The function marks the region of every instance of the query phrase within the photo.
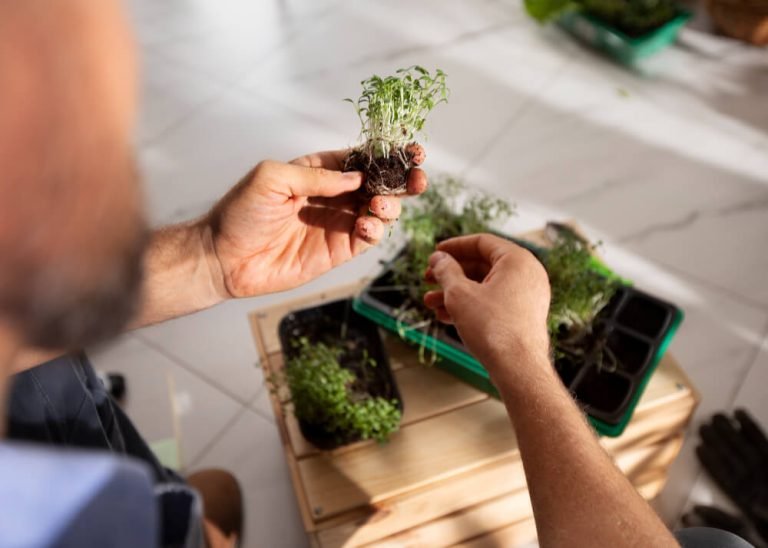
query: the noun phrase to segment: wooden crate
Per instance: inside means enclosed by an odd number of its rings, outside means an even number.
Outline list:
[[[385,446],[365,441],[330,452],[319,452],[301,436],[295,418],[285,414],[274,395],[272,403],[306,532],[313,546],[447,546],[463,543],[467,546],[512,546],[532,540],[536,534],[522,466],[514,435],[503,404],[439,369],[420,364],[415,351],[390,334],[384,339],[403,399],[404,413],[401,428]],[[623,436],[603,439],[602,443],[645,498],[654,498],[663,487],[667,470],[682,446],[682,433],[699,399],[693,387],[674,359],[667,354],[651,380]],[[291,311],[353,295],[363,286],[364,282],[258,311],[251,315],[251,322],[265,375],[269,376],[284,365],[276,329],[282,317]]]

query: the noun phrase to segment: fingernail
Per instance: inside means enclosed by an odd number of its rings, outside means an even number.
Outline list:
[[[438,263],[447,258],[447,253],[440,251],[436,251],[430,256],[429,261],[429,265],[434,268]]]

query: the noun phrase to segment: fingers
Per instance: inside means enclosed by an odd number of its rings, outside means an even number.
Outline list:
[[[750,444],[748,440],[738,432],[730,418],[720,413],[716,413],[712,418],[711,425],[719,437],[723,446],[737,458],[742,464],[748,468],[760,467],[761,459],[759,453]]]
[[[317,167],[311,167],[294,164],[287,164],[268,160],[260,163],[254,171],[254,178],[264,177],[267,181],[273,181],[282,186],[281,190],[292,196],[307,197],[333,197],[358,189],[362,183],[362,174],[358,172],[343,172]]]
[[[465,261],[460,263],[466,277],[475,282],[482,282],[490,272],[491,265],[486,262],[478,261]],[[425,273],[425,282],[435,284],[437,283],[434,277],[431,267],[428,267]]]
[[[514,244],[502,238],[488,234],[473,234],[475,235],[462,236],[446,240],[438,243],[437,249],[449,254],[461,262],[484,262],[490,265],[494,264],[503,254],[516,247]]]
[[[443,289],[448,290],[452,288],[469,282],[461,266],[454,257],[445,252],[437,251],[430,256],[429,261],[429,266],[431,270],[431,275],[434,279]]]
[[[424,296],[424,304],[431,310],[435,312],[437,319],[443,323],[450,324],[455,324],[453,318],[448,311],[445,305],[445,293],[441,289],[436,291],[429,291]]]
[[[414,142],[406,146],[405,151],[408,159],[414,166],[418,166],[424,163],[426,159],[426,154],[425,150],[423,146],[419,144]]]
[[[393,221],[399,218],[402,210],[400,199],[395,196],[374,196],[371,200],[369,207],[371,213],[384,221]]]
[[[339,150],[316,152],[295,159],[288,164],[299,167],[340,172],[344,169],[345,161],[351,149],[341,149]],[[427,190],[428,184],[426,173],[421,169],[414,166],[409,172],[407,184],[407,193],[414,196],[421,194]],[[406,150],[412,164],[417,167],[425,160],[426,155],[422,146],[413,142]],[[337,194],[296,194],[304,196],[333,196]]]
[[[383,237],[384,231],[384,224],[381,219],[374,216],[360,216],[355,223],[355,235],[361,238],[365,242],[369,244],[376,244]]]
[[[428,291],[424,296],[423,301],[426,307],[432,310],[436,310],[440,308],[444,308],[445,304],[445,296],[444,291],[440,290],[435,290],[433,291]]]
[[[311,197],[307,199],[308,206],[323,207],[348,212],[357,212],[360,208],[360,198],[354,193],[346,193],[339,196],[329,198],[323,197]]]
[[[768,460],[768,439],[763,431],[760,427],[744,409],[736,409],[734,415],[740,426],[740,430],[742,434],[761,455],[763,460]]]
[[[445,324],[454,325],[455,323],[451,315],[450,315],[445,307],[442,307],[435,310],[436,317],[440,322]]]
[[[305,167],[321,168],[338,171],[343,171],[345,161],[351,149],[339,149],[341,150],[325,151],[313,153],[294,159],[289,163]]]
[[[406,191],[408,195],[416,196],[425,192],[428,188],[428,183],[426,174],[422,169],[416,168],[409,169]]]

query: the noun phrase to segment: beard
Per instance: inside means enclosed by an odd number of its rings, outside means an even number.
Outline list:
[[[142,226],[128,244],[117,251],[107,265],[94,272],[81,265],[47,265],[33,273],[27,280],[25,295],[17,302],[14,317],[28,344],[41,349],[72,350],[104,341],[116,335],[123,330],[135,314],[139,305],[142,282],[142,258],[148,237],[148,231]]]

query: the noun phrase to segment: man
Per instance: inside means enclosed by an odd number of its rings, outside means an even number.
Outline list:
[[[117,333],[129,319],[133,328],[200,310],[229,299],[288,289],[301,284],[365,251],[383,235],[384,223],[375,216],[359,217],[361,173],[341,173],[344,151],[313,154],[287,164],[267,160],[257,165],[203,219],[147,233],[142,220],[139,186],[131,148],[135,107],[134,49],[117,0],[54,2],[27,0],[0,3],[0,261],[0,385],[3,395],[1,423],[12,439],[104,450],[140,458],[149,468],[82,455],[61,457],[29,446],[5,444],[0,452],[4,519],[0,521],[0,545],[76,544],[142,545],[154,538],[168,545],[193,545],[200,540],[199,501],[177,476],[161,468],[123,413],[112,404],[85,357],[74,350]],[[237,537],[240,523],[237,488],[230,476],[213,472],[191,478],[206,502],[208,542],[225,544]],[[369,208],[397,217],[400,206],[397,197],[378,197]],[[425,187],[424,172],[413,169],[408,186]],[[19,514],[9,518],[10,503],[26,492],[28,505],[15,505]],[[17,373],[10,393],[7,384],[11,373]],[[30,483],[29,477],[46,478],[43,484]],[[69,350],[66,356],[37,365]],[[161,512],[147,512],[157,504]]]
[[[106,448],[144,461],[92,451],[66,451],[11,441],[0,442],[0,546],[106,546],[201,545],[226,546],[238,541],[238,518],[225,511],[238,492],[230,477],[218,473],[192,480],[204,496],[206,521],[202,528],[200,500],[181,480],[158,466],[125,416],[103,394],[84,355],[73,353],[38,367],[39,362],[113,335],[127,323],[134,328],[197,311],[226,300],[293,288],[365,251],[383,233],[383,221],[373,216],[358,220],[360,173],[340,173],[343,151],[308,155],[290,163],[261,162],[202,219],[146,234],[141,218],[140,196],[130,145],[136,104],[133,47],[116,0],[10,0],[0,4],[0,374],[1,411],[5,413],[10,396],[9,431],[13,437],[62,445]],[[675,540],[604,452],[552,368],[546,326],[550,290],[543,267],[525,250],[488,234],[443,241],[431,259],[427,276],[442,287],[424,298],[442,322],[454,323],[465,343],[489,371],[504,400],[517,434],[542,546],[673,546]],[[413,170],[411,188],[426,186],[422,171]],[[388,210],[400,211],[398,199],[386,198]],[[11,374],[18,373],[13,391],[8,392]]]

